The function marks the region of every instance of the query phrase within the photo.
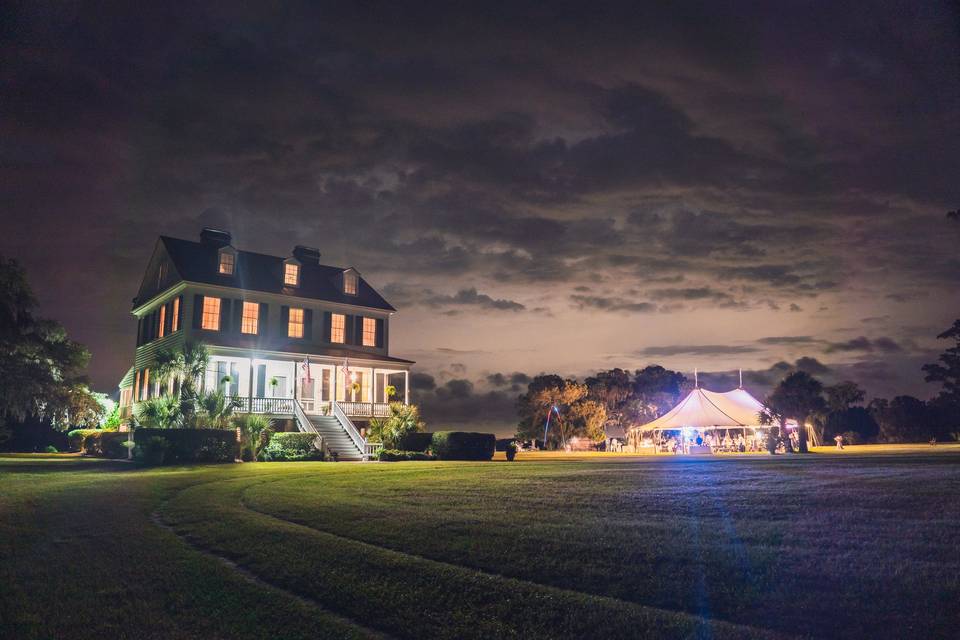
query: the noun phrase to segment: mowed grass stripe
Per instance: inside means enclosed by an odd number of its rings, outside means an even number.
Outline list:
[[[269,638],[316,640],[326,638],[367,638],[367,632],[306,604],[265,591],[241,578],[236,572],[190,549],[176,536],[150,522],[150,514],[174,492],[189,485],[240,471],[223,466],[193,469],[143,470],[132,466],[87,459],[32,460],[0,458],[0,638],[21,640],[62,638],[100,640],[109,639],[162,640],[230,638],[239,640]]]
[[[693,616],[525,582],[414,556],[330,534],[249,510],[241,506],[241,496],[250,486],[265,481],[261,480],[232,480],[186,489],[168,502],[161,513],[165,521],[194,544],[228,558],[272,584],[310,598],[347,617],[402,637],[465,638],[513,637],[518,638],[595,637],[625,638],[750,637],[778,637],[759,629],[706,620]]]
[[[954,497],[960,489],[960,458],[951,455],[873,460],[837,457],[701,461],[653,460],[633,465],[593,462],[475,465],[403,463],[357,467],[332,476],[302,478],[251,487],[245,494],[247,505],[283,519],[399,551],[524,580],[742,624],[819,637],[886,637],[894,628],[941,637],[958,622],[959,566],[956,554],[960,505]]]

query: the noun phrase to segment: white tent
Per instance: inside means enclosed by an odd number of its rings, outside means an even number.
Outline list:
[[[741,387],[721,394],[697,387],[690,392],[679,404],[662,416],[653,421],[635,428],[640,431],[669,430],[676,430],[684,428],[702,429],[720,427],[718,428],[756,427],[760,426],[759,414],[763,409],[764,405]]]

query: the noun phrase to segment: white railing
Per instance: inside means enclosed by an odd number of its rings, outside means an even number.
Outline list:
[[[323,438],[307,415],[299,402],[293,399],[294,415],[298,424],[300,431],[310,433],[315,435],[315,444],[320,451],[325,453]]]
[[[389,417],[390,414],[389,403],[356,402],[348,401],[338,402],[345,414],[357,417]]]
[[[253,397],[248,399],[246,406],[249,413],[259,413],[289,415],[295,412],[295,405],[299,405],[294,398],[275,398]]]
[[[332,401],[333,416],[338,420],[357,448],[365,458],[367,456],[366,441],[359,433],[355,426],[340,406],[340,402]]]

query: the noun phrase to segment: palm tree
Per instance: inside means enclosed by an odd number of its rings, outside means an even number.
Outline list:
[[[407,434],[424,431],[424,424],[420,417],[417,406],[394,402],[389,405],[389,416],[385,418],[376,418],[370,421],[370,428],[369,439],[380,442],[388,449],[400,447],[403,439]]]
[[[202,378],[206,371],[209,359],[209,352],[205,344],[199,342],[187,341],[178,349],[165,349],[158,351],[155,357],[155,368],[160,381],[164,383],[171,379],[179,381],[181,394],[185,396],[196,396],[196,381]]]
[[[200,421],[203,426],[214,428],[227,428],[234,411],[242,406],[242,401],[238,398],[228,398],[220,388],[203,394],[197,397],[197,401],[200,411]]]
[[[137,422],[146,427],[153,428],[178,428],[183,426],[184,416],[180,399],[171,395],[166,395],[149,399],[138,404],[135,415]]]
[[[251,461],[257,461],[259,453],[264,444],[264,436],[270,433],[273,428],[273,421],[265,416],[256,414],[245,414],[234,416],[233,422],[237,427],[241,429],[247,449],[251,452]]]

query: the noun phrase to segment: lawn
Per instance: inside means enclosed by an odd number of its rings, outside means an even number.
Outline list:
[[[145,470],[129,464],[61,456],[0,457],[0,638],[313,638],[381,635],[400,638],[539,637],[955,637],[960,618],[960,452],[949,446],[904,450],[849,450],[839,455],[683,459],[663,457],[520,455],[516,463],[267,463]]]

